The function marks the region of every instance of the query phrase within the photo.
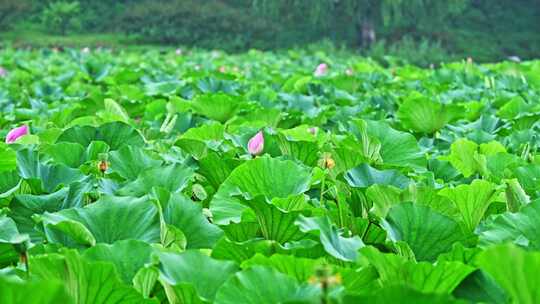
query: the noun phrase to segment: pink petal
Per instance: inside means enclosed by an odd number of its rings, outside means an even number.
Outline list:
[[[251,138],[248,143],[248,152],[253,155],[259,155],[263,152],[264,146],[264,139],[263,132],[259,131],[256,135]]]
[[[317,66],[317,67],[314,74],[316,76],[322,76],[327,73],[328,65],[326,63],[322,63]]]
[[[23,125],[23,126],[16,128],[13,129],[7,134],[5,142],[9,144],[14,142],[19,138],[23,136],[28,134],[28,127],[27,125]]]

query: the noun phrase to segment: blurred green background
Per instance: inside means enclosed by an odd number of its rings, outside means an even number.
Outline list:
[[[148,46],[171,47],[193,47],[209,49],[221,49],[231,52],[243,51],[248,49],[277,50],[323,42],[323,46],[335,46],[383,60],[389,55],[423,66],[444,61],[457,60],[470,57],[479,62],[499,61],[514,56],[524,59],[538,58],[540,54],[540,0],[81,0],[77,1],[11,0],[0,0],[0,40],[2,44],[18,47],[34,46],[109,47],[133,47]]]

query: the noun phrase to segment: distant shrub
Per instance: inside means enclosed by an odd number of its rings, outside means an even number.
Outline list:
[[[80,23],[77,18],[80,12],[80,5],[78,1],[71,2],[63,1],[49,3],[49,5],[43,12],[42,20],[44,24],[47,28],[66,36],[68,29],[76,29],[80,28]]]
[[[262,21],[257,22],[248,14],[244,11],[235,9],[221,1],[208,0],[203,2],[196,0],[175,0],[169,1],[157,0],[148,0],[133,4],[120,17],[117,27],[122,29],[129,34],[137,34],[146,41],[171,44],[175,43],[194,44],[201,47],[238,49],[245,48],[253,37],[264,33],[265,26]]]
[[[9,28],[12,21],[16,20],[19,16],[27,12],[31,9],[31,4],[29,0],[0,0],[0,30],[4,30]]]
[[[440,42],[435,42],[425,39],[416,40],[409,36],[402,37],[402,39],[390,44],[383,40],[378,42],[365,52],[365,54],[379,61],[384,62],[401,64],[408,63],[426,67],[432,65],[437,65],[442,62],[447,61],[452,57]]]

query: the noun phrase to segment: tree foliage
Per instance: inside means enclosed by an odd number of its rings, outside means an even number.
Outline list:
[[[78,1],[71,2],[65,1],[56,2],[50,3],[48,7],[44,10],[43,15],[43,23],[49,28],[62,34],[62,35],[66,35],[68,28],[72,27],[76,27],[78,24],[76,18],[80,11],[80,5]]]
[[[13,20],[23,13],[29,10],[30,5],[27,1],[13,0],[2,0],[0,3],[0,30],[8,28]]]

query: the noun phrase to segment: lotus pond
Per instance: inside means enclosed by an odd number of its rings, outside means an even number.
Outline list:
[[[84,50],[3,50],[0,54],[0,137],[5,138],[0,145],[0,303],[231,303],[540,303],[540,152],[540,61],[478,65],[469,60],[427,69],[410,66],[382,66],[371,60],[344,54],[301,51],[277,53],[250,52],[238,55],[199,51],[183,52]]]

